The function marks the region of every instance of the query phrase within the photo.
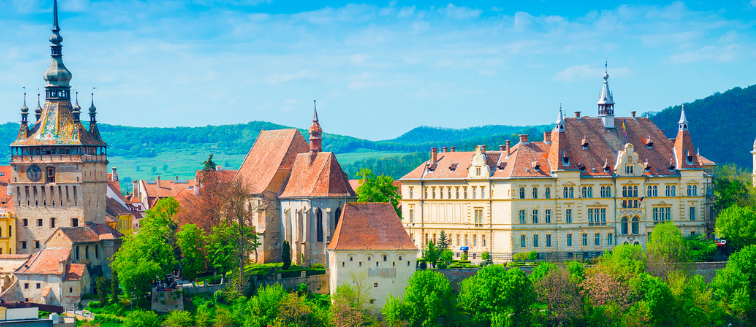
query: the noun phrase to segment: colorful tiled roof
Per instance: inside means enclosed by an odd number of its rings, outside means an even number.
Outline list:
[[[27,259],[32,255],[30,254],[0,254],[0,260],[13,259]]]
[[[34,254],[19,268],[15,272],[15,274],[61,274],[59,263],[68,260],[70,256],[71,248],[45,248]]]
[[[68,264],[66,267],[66,274],[64,280],[68,281],[71,280],[80,280],[82,277],[86,268],[86,264]]]
[[[34,123],[29,130],[28,134],[19,132],[19,136],[10,146],[64,145],[81,145],[106,146],[105,142],[100,138],[99,133],[95,127],[92,131],[88,131],[80,122],[75,122],[71,113],[72,106],[69,100],[58,100],[54,101],[46,101],[40,119]]]
[[[388,203],[347,203],[344,207],[341,218],[328,248],[330,250],[417,250],[404,228],[392,205]]]
[[[355,196],[355,192],[350,185],[347,176],[343,171],[334,154],[330,152],[309,152],[298,154],[292,168],[291,174],[283,192],[280,196],[281,198],[304,197],[348,197]]]
[[[81,243],[90,243],[99,242],[100,238],[96,232],[88,227],[60,227],[59,231],[74,244]],[[54,233],[51,237],[55,234]]]
[[[565,132],[560,132],[556,129],[549,134],[551,142],[521,142],[511,147],[510,155],[502,151],[492,151],[486,152],[488,164],[491,169],[493,178],[527,178],[550,177],[552,172],[560,170],[580,171],[581,176],[590,177],[612,176],[619,152],[623,150],[626,143],[632,143],[641,163],[648,163],[649,169],[644,171],[645,175],[652,176],[677,175],[676,169],[700,168],[704,165],[715,165],[711,161],[695,153],[688,131],[678,132],[678,138],[673,141],[665,137],[663,132],[648,118],[615,118],[615,129],[606,129],[599,118],[583,117],[581,118],[565,118]],[[422,164],[403,177],[402,180],[423,179],[465,178],[474,152],[443,152],[438,154],[438,160],[435,164],[428,162]],[[686,164],[686,154],[692,155],[694,160],[693,164]],[[677,163],[675,169],[670,170],[669,162]],[[622,129],[624,122],[627,135],[626,141]],[[605,170],[605,164],[609,169]]]
[[[268,190],[278,171],[284,171],[291,170],[298,153],[308,152],[309,146],[299,131],[295,129],[286,129],[281,130],[261,131],[257,139],[244,160],[234,179],[242,181],[253,193],[258,194],[268,191],[279,193],[282,189]]]
[[[143,184],[146,194],[148,198],[161,198],[174,197],[180,192],[184,190],[189,188],[193,188],[195,184],[195,180],[188,180],[180,181],[173,179],[175,180],[160,180],[158,188],[158,181],[152,182],[153,181],[148,182],[143,180],[139,182]]]

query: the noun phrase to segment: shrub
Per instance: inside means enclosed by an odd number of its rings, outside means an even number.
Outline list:
[[[490,253],[488,251],[484,251],[483,253],[482,251],[481,258],[485,261],[487,261],[492,258],[491,257]]]
[[[123,326],[128,327],[160,327],[160,320],[156,313],[149,311],[136,310],[130,313],[124,320]]]
[[[187,311],[172,311],[167,317],[164,322],[162,326],[171,327],[175,327],[190,326],[194,323],[190,313]]]
[[[320,263],[316,263],[314,264],[313,264],[311,268],[314,269],[325,269],[324,265]]]
[[[99,301],[90,301],[88,304],[89,307],[94,309],[102,307],[101,306],[101,302]]]
[[[437,268],[440,269],[446,269],[447,267],[446,263],[442,262],[440,262],[437,264]]]
[[[423,262],[420,262],[420,269],[423,270],[427,269],[427,263],[425,261],[421,261]]]
[[[290,245],[287,240],[283,242],[282,253],[282,260],[283,264],[282,269],[285,270],[289,269],[291,265],[291,252]]]
[[[467,261],[468,258],[468,254],[465,252],[463,252],[461,256],[461,261]]]

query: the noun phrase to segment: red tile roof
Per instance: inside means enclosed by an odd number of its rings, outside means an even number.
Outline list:
[[[347,203],[344,207],[341,218],[330,243],[328,249],[333,250],[416,250],[417,248],[410,239],[392,205],[388,203]]]
[[[66,268],[66,274],[64,280],[68,281],[71,280],[80,280],[82,277],[86,268],[86,264],[68,264]]]
[[[97,235],[100,240],[110,240],[119,239],[125,235],[106,224],[97,224],[87,223],[87,227]]]
[[[8,188],[10,183],[11,171],[11,166],[0,166],[0,207],[6,212],[14,212],[14,206],[13,195],[8,193]]]
[[[254,194],[259,194],[267,190],[277,193],[281,192],[282,189],[268,190],[277,172],[284,170],[291,170],[298,153],[308,152],[309,147],[304,138],[298,130],[294,129],[285,129],[281,130],[261,131],[257,139],[247,155],[239,170],[234,178],[240,180],[246,184]]]
[[[678,163],[677,169],[701,168],[703,164],[714,165],[711,161],[695,153],[688,131],[678,132],[678,138],[673,141],[665,137],[663,132],[648,118],[615,118],[615,129],[606,129],[599,118],[583,117],[582,118],[565,118],[565,132],[559,133],[556,129],[551,132],[551,143],[539,142],[519,143],[512,147],[508,157],[505,152],[499,151],[486,152],[489,168],[493,170],[492,178],[524,178],[551,177],[551,172],[559,170],[580,170],[582,176],[612,176],[618,153],[624,149],[625,141],[621,125],[625,123],[627,134],[627,142],[633,144],[641,164],[648,162],[650,169],[644,172],[645,175],[677,175],[676,171],[669,168],[669,162]],[[419,166],[406,175],[401,179],[428,179],[465,178],[475,152],[445,152],[438,154],[438,162],[434,163],[427,162]],[[691,166],[685,162],[687,153],[693,155],[694,162]],[[569,164],[565,164],[564,157],[569,157]],[[603,169],[606,163],[609,168],[608,172]],[[676,152],[679,160],[675,161]]]
[[[15,272],[15,274],[61,274],[59,263],[68,260],[70,256],[71,248],[46,248],[34,254],[19,268]]]
[[[130,215],[132,214],[130,210],[122,205],[117,201],[116,200],[111,198],[107,198],[106,201],[106,212],[116,217],[124,215]]]
[[[69,239],[73,244],[80,243],[86,243],[99,242],[99,238],[97,234],[91,229],[87,227],[60,227],[59,229],[61,233]]]
[[[27,259],[32,255],[30,254],[0,254],[0,260],[9,259]]]
[[[208,172],[216,175],[218,179],[219,177],[219,182],[224,183],[230,183],[238,171],[239,170],[213,170]],[[195,175],[195,184],[200,183],[203,179],[201,174],[208,173],[203,170],[196,170]]]
[[[171,180],[159,180],[160,187],[158,187],[157,181],[152,181],[148,182],[143,180],[141,183],[144,183],[144,187],[148,198],[159,198],[174,197],[180,192],[185,189],[194,187],[195,181],[193,180],[177,180],[173,179]]]
[[[356,191],[360,184],[360,180],[358,179],[349,179],[348,181],[352,189]]]
[[[112,185],[118,190],[119,194],[121,190],[120,185],[120,181],[118,180],[112,180],[112,173],[108,173],[107,176],[107,180],[109,185]]]
[[[346,175],[339,164],[334,154],[330,152],[320,152],[314,153],[308,152],[297,155],[291,174],[283,192],[279,198],[304,197],[349,197],[356,195],[350,184]]]

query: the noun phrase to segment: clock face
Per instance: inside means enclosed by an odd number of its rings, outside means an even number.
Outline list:
[[[34,182],[36,182],[40,180],[42,176],[41,170],[39,166],[37,165],[32,165],[28,167],[27,171],[27,175],[28,179]]]

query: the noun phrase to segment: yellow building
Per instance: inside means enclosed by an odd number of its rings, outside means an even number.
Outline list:
[[[16,217],[11,213],[6,213],[1,215],[0,216],[0,254],[16,254],[16,235],[15,231],[16,223]]]
[[[594,257],[620,243],[645,244],[657,223],[671,220],[687,235],[713,232],[713,194],[711,190],[713,162],[697,154],[688,131],[688,123],[683,109],[676,137],[670,140],[650,119],[637,117],[634,112],[627,118],[614,117],[614,104],[605,73],[598,118],[582,117],[577,111],[574,118],[564,118],[560,109],[554,130],[545,133],[543,142],[529,142],[529,135],[521,135],[519,143],[512,147],[508,142],[496,151],[488,151],[481,145],[473,152],[458,152],[444,148],[442,152],[432,149],[431,159],[401,178],[403,222],[414,243],[422,248],[430,240],[438,241],[441,231],[445,231],[455,252],[459,253],[461,247],[469,247],[470,259],[478,259],[483,251],[491,252],[496,260],[510,260],[513,253],[535,251],[543,258],[553,255],[559,258]]]

